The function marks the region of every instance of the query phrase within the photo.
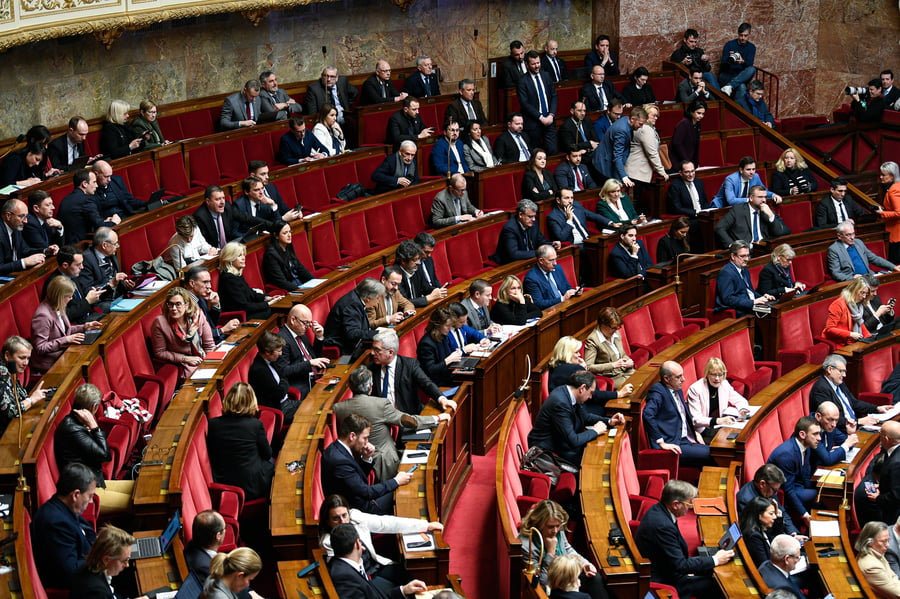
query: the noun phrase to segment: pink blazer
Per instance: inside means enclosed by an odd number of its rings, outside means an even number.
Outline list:
[[[30,366],[33,371],[40,373],[46,372],[63,353],[69,344],[65,337],[71,334],[84,332],[84,325],[71,325],[63,309],[61,315],[62,321],[54,308],[45,302],[41,302],[33,315],[31,326],[31,338],[34,348],[30,361]]]
[[[686,398],[696,432],[701,433],[711,425],[709,391],[704,377],[696,381],[689,387]],[[723,380],[719,388],[718,396],[719,412],[720,416],[738,416],[741,409],[749,408],[748,400],[735,391],[727,380]]]
[[[177,338],[172,328],[164,315],[160,315],[153,321],[151,329],[151,342],[154,355],[157,359],[177,365],[180,370],[180,378],[187,379],[197,368],[180,362],[184,356],[195,356],[200,355],[192,344]],[[211,329],[206,318],[201,318],[199,327],[201,338],[201,344],[205,353],[213,350],[215,346]]]

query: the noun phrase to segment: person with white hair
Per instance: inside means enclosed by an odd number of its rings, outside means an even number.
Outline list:
[[[879,166],[879,182],[887,188],[883,200],[883,208],[877,210],[878,214],[884,220],[889,236],[888,260],[896,264],[900,263],[900,168],[896,162],[888,161]]]

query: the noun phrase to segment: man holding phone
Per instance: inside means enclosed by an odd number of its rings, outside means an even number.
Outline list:
[[[380,280],[385,287],[385,293],[382,299],[366,309],[366,313],[371,327],[375,328],[393,326],[397,325],[405,319],[415,314],[415,305],[399,292],[403,279],[403,274],[399,267],[395,265],[384,267]]]

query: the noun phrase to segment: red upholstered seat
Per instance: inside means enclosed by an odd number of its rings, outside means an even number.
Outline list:
[[[320,212],[324,210],[332,204],[332,197],[329,192],[326,182],[325,173],[324,169],[313,169],[299,174],[291,178],[295,188],[295,194],[298,204],[302,206],[305,213]]]
[[[706,319],[698,318],[683,319],[677,294],[671,292],[648,305],[651,314],[653,330],[658,334],[668,334],[676,339],[681,340],[705,327],[710,324]]]
[[[31,321],[35,311],[40,302],[39,291],[42,288],[34,285],[23,288],[10,298],[9,302],[15,324],[18,334],[26,338],[31,338]]]
[[[494,210],[510,210],[514,209],[519,198],[520,194],[519,188],[515,186],[515,182],[511,173],[505,173],[497,175],[481,176],[481,193],[479,197],[479,201],[481,205],[481,209],[486,212]]]
[[[221,179],[229,181],[240,181],[248,176],[247,167],[248,160],[244,153],[244,145],[243,138],[220,142],[215,144],[214,143],[216,159]],[[193,173],[193,162],[192,164],[192,175]]]
[[[755,157],[756,153],[753,133],[743,133],[741,134],[729,134],[725,136],[726,153],[725,157],[727,164],[738,164],[743,156],[751,156]]]
[[[382,249],[397,244],[402,237],[398,234],[395,221],[392,210],[387,207],[377,207],[379,208],[369,209],[364,212],[366,230],[368,231],[370,245],[374,248]]]
[[[660,77],[654,77],[650,79],[650,84],[656,99],[659,102],[670,100],[674,100],[676,96],[675,91],[676,84],[673,76],[664,76]]]
[[[120,263],[125,272],[131,273],[131,268],[136,262],[144,260],[151,260],[154,256],[148,242],[146,228],[140,227],[126,233],[121,236],[120,243]]]
[[[317,275],[321,269],[329,271],[334,270],[343,263],[340,251],[336,240],[334,227],[332,222],[328,222],[315,226],[311,230],[311,243],[313,258],[313,265],[316,270]]]
[[[417,233],[427,228],[420,203],[420,199],[418,195],[412,195],[400,200],[392,203],[391,208],[397,232],[400,237],[410,238],[414,237]]]
[[[193,148],[189,152],[187,156],[190,173],[190,185],[204,188],[210,185],[218,185],[227,180],[221,175],[216,155],[216,144],[212,144]]]
[[[650,358],[677,341],[674,337],[664,333],[656,333],[653,326],[652,315],[648,306],[643,306],[623,316],[623,323],[628,335],[628,342],[632,352],[639,348],[644,349]]]
[[[723,166],[726,164],[722,149],[722,145],[719,139],[715,137],[701,137],[699,152],[699,160],[702,165],[710,167]],[[706,183],[705,187],[709,198],[713,197],[718,190],[719,186],[713,187]],[[703,181],[706,182],[705,176]]]
[[[166,396],[167,386],[164,380],[151,372],[136,371],[129,363],[128,355],[129,347],[123,335],[104,346],[104,362],[111,386],[124,398],[140,398],[146,403],[147,409],[155,419],[159,416],[172,395]],[[135,347],[134,351],[140,351],[140,347]]]
[[[770,383],[780,377],[781,371],[781,364],[777,362],[753,361],[753,345],[749,335],[749,329],[745,328],[721,340],[720,345],[720,355],[726,359],[729,371],[729,378],[744,384],[744,396],[750,398]]]
[[[796,309],[782,313],[778,321],[780,344],[777,354],[777,358],[782,364],[783,371],[788,372],[803,364],[810,363],[821,363],[831,350],[833,346],[823,341],[814,340],[814,334],[810,324],[809,313],[806,307]]]
[[[370,252],[370,245],[368,232],[366,226],[366,220],[363,212],[354,212],[343,215],[337,222],[339,239],[339,248],[343,261],[354,261],[366,255]]]
[[[143,160],[118,171],[119,174],[127,173],[128,188],[134,197],[143,201],[146,201],[152,193],[160,188],[153,162],[150,160]]]
[[[336,198],[337,194],[348,184],[358,182],[358,178],[354,162],[343,162],[332,165],[327,168],[326,182],[329,198]]]
[[[469,279],[487,271],[478,241],[478,236],[474,232],[449,238],[445,243],[452,278],[459,281]]]
[[[165,189],[170,193],[182,196],[187,195],[195,190],[199,190],[201,186],[192,187],[189,181],[185,168],[184,161],[180,153],[174,153],[165,156],[161,156],[158,161],[160,176],[160,187]]]

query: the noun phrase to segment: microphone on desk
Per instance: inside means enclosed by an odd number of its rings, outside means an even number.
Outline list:
[[[544,540],[540,530],[534,527],[530,527],[527,531],[529,535],[529,547],[528,554],[526,558],[524,573],[526,576],[532,576],[530,583],[532,588],[536,588],[540,582],[540,577],[545,549],[544,544]],[[539,558],[536,564],[533,560],[533,550],[536,545],[535,538],[539,541],[540,547]]]
[[[18,432],[17,443],[18,455],[21,455],[23,447],[22,443],[23,425],[23,415],[22,406],[18,399],[17,386],[19,384],[16,364],[15,360],[10,360],[5,362],[11,378],[11,388],[13,400],[13,404],[15,405],[18,423]],[[19,473],[16,490],[24,492],[30,492],[30,488],[24,475],[23,462],[20,458],[18,466]]]
[[[520,398],[523,394],[530,382],[531,364],[530,359],[530,355],[526,355],[526,375],[523,379],[522,385],[514,392],[513,397],[516,399]]]

